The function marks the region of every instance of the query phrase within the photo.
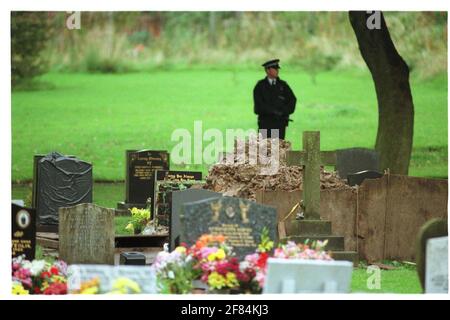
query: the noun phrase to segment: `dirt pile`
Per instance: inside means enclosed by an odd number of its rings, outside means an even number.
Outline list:
[[[234,153],[225,156],[216,164],[211,167],[204,188],[210,190],[222,193],[227,196],[235,196],[254,200],[256,195],[256,190],[281,190],[290,191],[303,189],[302,168],[298,166],[286,166],[286,159],[287,152],[291,149],[291,144],[287,141],[274,139],[251,139],[240,144],[236,142]],[[350,188],[343,180],[339,178],[335,172],[328,172],[322,169],[321,172],[321,189]],[[266,174],[268,167],[272,167],[275,159],[270,159],[272,154],[272,147],[276,147],[277,142],[279,145],[279,165],[274,174]],[[255,148],[264,150],[267,150],[267,161],[258,157],[258,161],[251,161],[249,155],[256,155]]]

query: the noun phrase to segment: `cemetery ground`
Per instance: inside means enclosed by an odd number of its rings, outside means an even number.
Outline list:
[[[254,128],[256,120],[252,110],[252,91],[254,83],[263,76],[258,72],[243,70],[160,70],[150,74],[139,73],[118,75],[50,74],[41,77],[43,87],[38,90],[14,92],[12,98],[12,138],[13,156],[12,163],[12,199],[24,199],[27,206],[31,201],[32,155],[54,151],[74,155],[94,164],[94,203],[106,207],[115,207],[118,201],[124,200],[125,150],[149,148],[156,150],[167,149],[169,153],[175,142],[170,141],[171,132],[178,128],[185,128],[192,132],[194,120],[203,120],[203,129]],[[308,75],[297,71],[288,70],[282,77],[289,81],[299,100],[297,110],[293,117],[294,121],[288,129],[287,141],[293,141],[293,149],[301,149],[301,132],[307,130],[320,130],[322,135],[321,148],[327,150],[358,146],[372,148],[377,128],[377,114],[376,99],[370,74],[359,71],[333,71],[320,74],[315,85],[310,80]],[[415,124],[414,147],[410,170],[411,176],[447,178],[447,81],[445,75],[429,80],[412,79],[412,86],[415,108]],[[353,272],[352,292],[383,293],[421,293],[415,266],[394,261],[382,261],[387,265],[392,265],[394,270],[381,270],[381,289],[371,289],[366,285],[370,275],[363,264]],[[201,165],[171,166],[171,170],[201,170],[206,176],[208,167]],[[115,217],[116,234],[124,234],[128,217]],[[38,247],[38,259],[43,250]]]

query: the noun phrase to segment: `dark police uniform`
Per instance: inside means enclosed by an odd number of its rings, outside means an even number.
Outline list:
[[[288,83],[276,77],[275,84],[272,85],[269,81],[268,76],[263,79],[258,81],[253,91],[254,103],[254,111],[258,116],[258,126],[259,130],[263,129],[267,129],[267,137],[271,137],[270,129],[279,129],[279,139],[285,139],[285,130],[288,125],[289,119],[289,115],[294,112],[296,104],[296,98]],[[278,63],[279,60],[271,60],[262,65],[265,67],[272,67],[273,66],[279,68]]]

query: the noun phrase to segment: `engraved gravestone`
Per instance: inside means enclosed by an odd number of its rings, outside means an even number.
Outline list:
[[[448,294],[448,237],[440,237],[438,238],[432,238],[427,241],[426,253],[425,282],[425,293],[435,293]]]
[[[24,254],[26,259],[31,261],[35,258],[36,240],[36,213],[35,209],[30,208],[26,208],[22,206],[12,203],[12,257],[16,257]]]
[[[140,150],[142,151],[131,150],[126,150],[126,179],[125,184],[126,194],[125,203],[119,204],[119,208],[123,206],[128,207],[136,206],[137,207],[146,207],[147,199],[153,196],[154,191],[153,174],[155,170],[169,170],[169,165],[170,163],[168,151]],[[152,208],[153,206],[153,198],[152,200]]]
[[[206,234],[224,235],[227,239],[228,244],[232,246],[238,258],[243,258],[248,254],[254,252],[260,242],[262,232],[266,227],[269,233],[269,237],[276,242],[277,240],[277,217],[275,208],[263,205],[244,199],[232,197],[222,197],[218,199],[210,199],[189,203],[182,204],[181,225],[182,232],[180,241],[192,245],[201,235]]]
[[[377,151],[371,149],[363,148],[349,148],[345,149],[336,150],[336,170],[341,178],[346,179],[348,175],[358,172],[368,170],[380,172],[379,155]]]
[[[194,185],[198,185],[202,179],[202,172],[188,171],[178,171],[156,170],[154,173],[154,194],[152,198],[154,199],[154,206],[152,210],[153,215],[157,217],[159,225],[169,226],[170,215],[172,199],[172,193],[173,191],[189,189]]]
[[[86,265],[78,265],[74,264],[69,266],[68,271],[68,293],[78,293],[82,283],[98,278],[99,282],[99,293],[101,294],[108,293],[114,290],[114,283],[121,278],[126,278],[135,282],[139,285],[140,293],[153,294],[157,293],[156,280],[155,272],[150,267],[140,266],[126,266]]]
[[[170,216],[169,223],[170,227],[169,236],[169,248],[171,251],[180,245],[181,225],[180,222],[180,217],[183,204],[207,199],[216,199],[223,196],[222,194],[202,189],[189,189],[185,190],[177,191],[172,192],[172,199]]]
[[[82,203],[92,203],[92,166],[90,163],[83,161],[71,156],[70,157],[54,152],[42,157],[36,157],[36,168],[34,185],[33,189],[35,193],[33,202],[36,207],[38,223],[38,230],[43,226],[47,226],[49,231],[57,231],[58,225],[58,208],[72,206]]]
[[[70,264],[114,264],[114,239],[115,234],[114,219],[114,210],[98,206],[94,204],[80,204],[73,207],[59,208],[59,215],[60,222],[59,231],[59,252],[60,258]]]

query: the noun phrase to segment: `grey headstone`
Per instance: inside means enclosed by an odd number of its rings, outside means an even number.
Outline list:
[[[31,208],[26,208],[22,206],[12,203],[12,218],[11,222],[12,226],[12,257],[16,257],[21,255],[25,255],[25,258],[30,261],[34,260],[35,256],[36,242],[36,210]]]
[[[313,260],[291,259],[278,259],[270,258],[268,261],[268,267],[263,290],[264,294],[283,293],[349,293],[350,289],[353,267],[353,263],[348,261],[333,261]]]
[[[382,178],[383,174],[379,172],[370,170],[367,170],[359,172],[347,175],[348,184],[351,186],[357,185],[361,185],[365,179],[377,179]]]
[[[157,293],[156,280],[156,276],[153,270],[147,266],[124,266],[86,265],[71,265],[68,269],[68,290],[70,294],[80,289],[81,283],[92,280],[96,277],[98,277],[100,281],[100,293],[107,293],[113,290],[113,283],[119,278],[124,277],[132,280],[138,283],[142,293],[153,294]]]
[[[203,234],[221,234],[227,237],[227,241],[233,248],[238,258],[242,259],[248,254],[254,252],[260,242],[263,229],[267,228],[271,239],[277,242],[277,216],[275,208],[259,204],[245,199],[230,197],[222,197],[218,199],[211,199],[188,203],[182,205],[181,226],[181,241],[191,245]]]
[[[60,220],[59,231],[59,254],[60,258],[70,264],[114,264],[115,233],[114,216],[114,209],[105,208],[92,204],[80,204],[73,207],[59,208],[59,215]]]
[[[336,170],[341,178],[345,179],[350,174],[362,171],[369,170],[376,171],[380,171],[379,155],[377,151],[371,149],[361,148],[350,148],[348,149],[344,149],[336,150]]]
[[[448,237],[441,237],[439,238],[432,238],[427,241],[426,253],[425,282],[425,293],[435,293],[448,294]]]
[[[427,243],[429,239],[433,238],[437,238],[444,237],[448,236],[448,224],[447,220],[439,219],[431,219],[424,224],[420,229],[417,236],[416,243],[416,254],[415,258],[417,266],[417,270],[420,282],[423,290],[425,291],[425,285],[426,263],[426,253]]]
[[[39,159],[37,166],[36,205],[38,221],[38,225],[47,225],[58,226],[58,209],[61,207],[68,207],[83,203],[92,203],[92,164],[73,157],[67,157],[55,152]]]
[[[170,251],[174,250],[180,243],[181,228],[180,219],[181,212],[183,204],[207,199],[216,199],[223,196],[222,194],[202,189],[186,189],[188,190],[176,191],[172,192],[172,205],[170,219],[170,223],[169,240],[170,238],[169,247]]]

